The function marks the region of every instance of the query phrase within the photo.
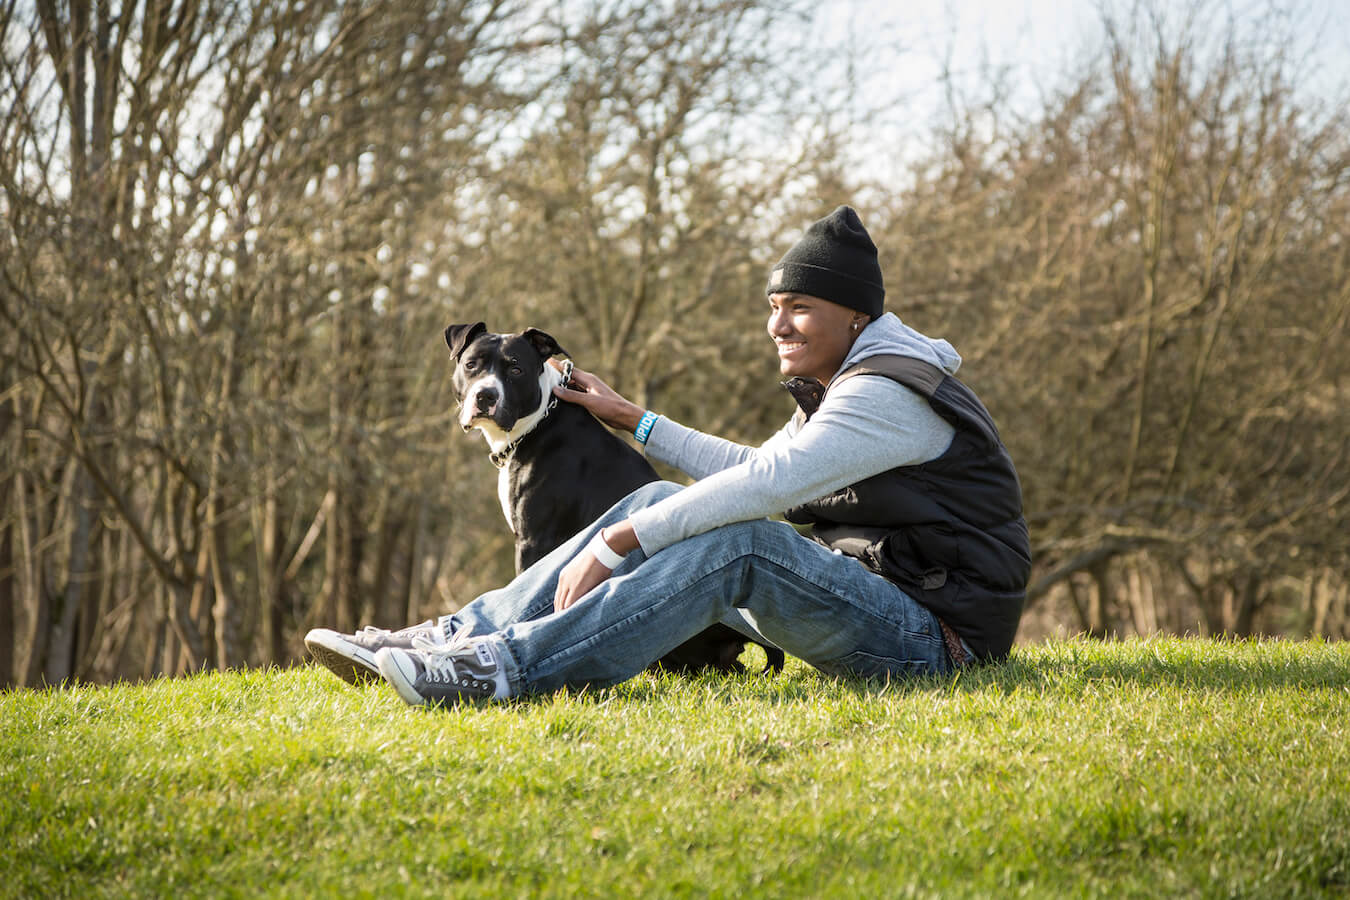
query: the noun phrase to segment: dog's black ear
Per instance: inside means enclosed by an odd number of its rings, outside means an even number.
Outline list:
[[[471,324],[451,324],[444,330],[444,337],[447,345],[453,357],[457,360],[472,341],[479,335],[487,331],[484,322],[478,322]]]
[[[521,336],[533,346],[543,359],[548,359],[555,355],[570,356],[557,342],[552,336],[535,328],[527,328]]]

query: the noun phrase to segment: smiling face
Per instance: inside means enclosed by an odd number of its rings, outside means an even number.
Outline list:
[[[866,314],[820,298],[794,293],[774,293],[768,297],[770,309],[767,330],[777,347],[781,373],[786,377],[798,376],[818,379],[822,383],[828,383],[844,361],[854,341],[870,318]]]

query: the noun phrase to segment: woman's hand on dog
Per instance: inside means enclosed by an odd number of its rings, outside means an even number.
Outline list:
[[[624,398],[596,376],[579,368],[573,368],[570,385],[555,387],[554,394],[561,399],[582,406],[610,427],[631,432],[636,428],[645,410]],[[562,368],[555,359],[549,361],[556,368]]]

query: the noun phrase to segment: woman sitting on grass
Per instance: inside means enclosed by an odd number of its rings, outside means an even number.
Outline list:
[[[826,673],[872,676],[942,673],[969,662],[1003,658],[1011,648],[1024,600],[1031,559],[1017,474],[990,417],[974,393],[953,377],[961,359],[948,342],[925,337],[883,310],[883,281],[875,246],[853,209],[843,206],[815,223],[770,272],[768,330],[799,411],[785,427],[757,449],[692,430],[632,404],[591,374],[574,370],[575,389],[557,388],[559,398],[582,405],[611,427],[632,431],[650,455],[698,479],[688,488],[665,482],[645,485],[501,589],[487,592],[454,614],[394,632],[369,627],[353,635],[318,628],[305,636],[310,652],[343,677],[381,674],[409,704],[506,697],[622,682],[712,624],[719,622],[798,657]],[[768,515],[812,526],[813,541]]]

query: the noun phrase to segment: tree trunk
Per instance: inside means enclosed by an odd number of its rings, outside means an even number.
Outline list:
[[[90,478],[79,461],[71,461],[75,469],[71,482],[69,506],[74,522],[69,541],[69,560],[66,570],[67,578],[60,605],[47,638],[46,663],[43,670],[43,680],[50,685],[61,684],[73,675],[76,622],[83,603],[83,589],[89,576],[90,545],[93,530],[92,497],[93,492]]]
[[[206,547],[209,553],[209,568],[215,599],[210,613],[214,624],[215,664],[219,670],[227,670],[241,658],[238,646],[239,623],[235,600],[227,569],[228,551],[224,530],[222,494],[224,490],[221,468],[226,451],[228,408],[233,398],[233,386],[238,376],[236,354],[237,332],[232,330],[228,336],[221,375],[221,387],[217,402],[217,426],[212,440],[206,518]]]
[[[142,679],[148,680],[159,672],[165,671],[163,661],[168,655],[166,645],[169,633],[167,586],[161,583],[151,589],[154,600],[154,620],[150,632],[151,638],[144,649],[143,662],[140,673]]]
[[[19,636],[17,611],[21,602],[18,567],[22,562],[15,557],[14,546],[19,525],[16,519],[22,507],[16,494],[22,483],[20,476],[15,472],[6,474],[4,482],[0,484],[0,510],[6,518],[0,519],[0,689],[14,685],[18,679],[17,662]],[[18,405],[20,395],[16,391],[12,403],[0,401],[0,447],[4,447],[4,459],[12,465],[21,459],[22,445],[22,432],[19,426]],[[7,365],[0,376],[11,384],[15,375]]]
[[[114,535],[100,526],[98,538],[99,552],[96,570],[99,575],[97,582],[84,590],[84,603],[77,621],[73,673],[76,679],[82,681],[97,681],[95,674],[95,665],[98,647],[103,638],[118,577],[119,565]]]
[[[1232,628],[1234,634],[1241,637],[1247,637],[1253,634],[1256,614],[1262,605],[1262,583],[1259,576],[1254,573],[1249,575],[1234,589],[1236,605]]]
[[[1089,570],[1095,587],[1089,594],[1088,621],[1088,636],[1104,640],[1110,633],[1109,609],[1110,597],[1109,568],[1103,564]]]
[[[13,536],[14,528],[8,521],[0,529],[0,691],[16,683],[18,674],[16,670],[16,642],[18,638],[16,612],[18,601],[16,586],[16,562],[13,552]]]
[[[359,573],[365,546],[365,528],[358,515],[362,505],[356,501],[357,491],[350,486],[346,493],[347,502],[343,506],[342,524],[340,544],[342,551],[338,565],[338,595],[337,599],[338,619],[344,631],[355,631],[362,623],[362,592],[360,588]]]
[[[27,477],[21,470],[16,476],[17,515],[19,527],[21,572],[23,576],[20,583],[27,615],[27,630],[22,644],[25,652],[19,667],[18,679],[21,684],[32,686],[39,684],[45,661],[45,650],[50,610],[43,577],[43,565],[34,538],[34,531],[41,529],[33,517],[41,514],[41,503],[36,501],[31,514],[28,505],[29,490]]]
[[[169,596],[169,619],[173,633],[179,644],[179,655],[164,669],[167,673],[182,674],[197,671],[210,657],[199,627],[200,619],[207,603],[205,593],[210,587],[206,577],[208,566],[206,546],[199,548],[194,580],[191,588],[175,584],[166,586]]]
[[[261,657],[262,664],[281,664],[283,657],[283,625],[281,616],[280,587],[282,575],[279,546],[280,538],[277,520],[275,478],[272,467],[268,465],[264,467],[262,497],[255,500],[252,516],[258,577]]]

